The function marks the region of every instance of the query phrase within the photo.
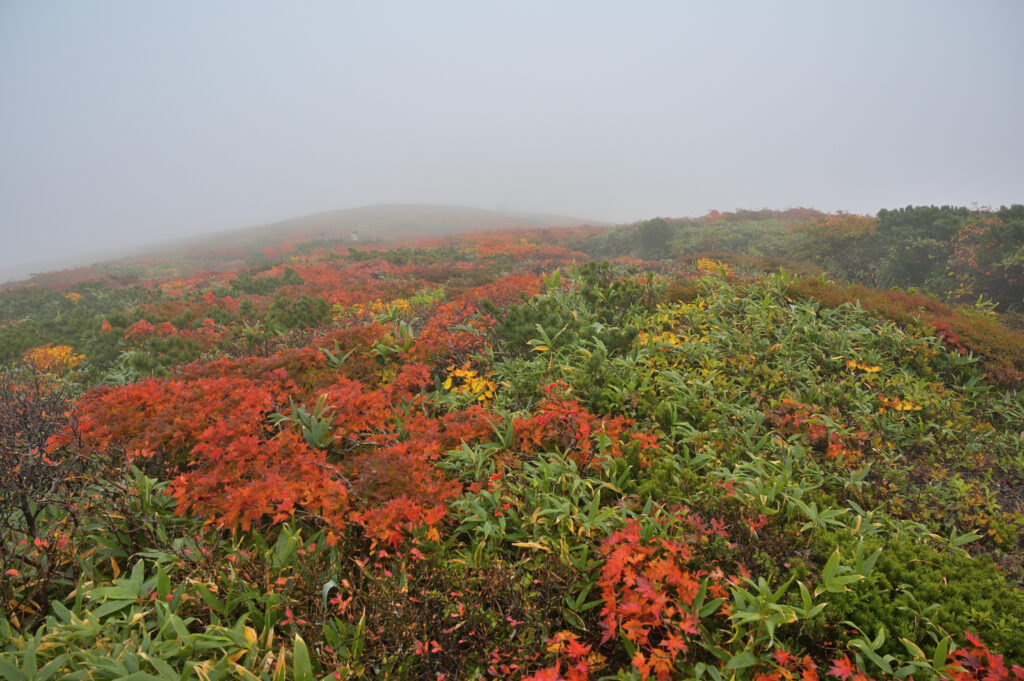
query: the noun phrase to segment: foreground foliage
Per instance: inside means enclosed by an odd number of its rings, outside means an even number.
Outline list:
[[[782,275],[756,276],[721,261],[579,263],[570,236],[547,232],[471,235],[390,251],[314,248],[264,269],[159,281],[107,298],[88,290],[57,305],[93,305],[93,345],[19,347],[0,384],[2,454],[0,676],[5,679],[311,679],[315,678],[744,679],[1024,679],[1024,515],[1019,491],[1024,480],[1024,397],[1019,393],[1020,337],[987,317],[986,334],[971,334],[973,316],[923,298]]]

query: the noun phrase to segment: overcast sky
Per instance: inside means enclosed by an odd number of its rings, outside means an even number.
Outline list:
[[[380,203],[437,203],[567,214],[610,221],[705,214],[709,209],[810,207],[866,213],[911,204],[1024,203],[1024,1],[904,0],[749,2],[389,2],[138,1],[50,2],[0,0],[0,268],[289,218],[318,211]]]

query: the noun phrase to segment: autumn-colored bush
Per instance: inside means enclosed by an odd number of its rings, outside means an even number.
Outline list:
[[[827,307],[835,307],[848,303],[855,303],[880,316],[906,326],[921,324],[930,326],[935,334],[956,351],[966,350],[980,356],[986,368],[995,380],[1010,385],[1020,385],[1024,378],[1024,334],[1010,330],[990,316],[951,307],[927,296],[872,289],[861,285],[841,285],[818,279],[804,279],[789,284],[788,291],[791,296],[812,299]]]
[[[842,460],[848,465],[856,463],[867,444],[868,434],[862,431],[846,434],[841,431],[846,430],[841,423],[837,424],[838,428],[829,428],[817,405],[807,405],[788,398],[783,398],[777,405],[767,410],[766,415],[776,431],[785,436],[798,434],[806,437],[812,448],[823,454],[830,460]],[[827,416],[829,421],[836,422],[839,418],[838,413],[833,409]]]
[[[634,420],[619,416],[598,416],[587,411],[576,399],[564,397],[568,392],[568,386],[563,383],[552,383],[544,388],[545,397],[537,405],[534,413],[528,417],[516,419],[513,425],[519,449],[526,453],[550,450],[565,452],[583,468],[597,465],[595,458],[599,454],[614,458],[622,455],[624,448],[635,442],[642,451],[656,449],[658,445],[657,438],[649,434],[636,432]]]
[[[491,283],[471,288],[459,296],[459,300],[463,300],[470,303],[478,303],[482,300],[487,300],[497,307],[502,308],[529,298],[540,293],[542,282],[539,276],[528,274],[504,276]]]
[[[56,346],[46,345],[26,351],[23,356],[23,362],[34,370],[45,373],[64,373],[75,367],[84,359],[83,355],[75,354],[73,348],[67,345],[60,345]]]
[[[236,432],[222,422],[204,431],[201,441],[192,449],[192,461],[188,472],[180,474],[174,481],[173,491],[180,513],[188,512],[209,518],[212,523],[229,528],[239,527],[244,531],[267,519],[278,522],[297,516],[318,525],[339,528],[344,526],[349,505],[349,485],[336,466],[329,463],[324,452],[312,449],[294,432],[283,432],[270,439]]]
[[[694,561],[698,557],[691,544],[699,544],[709,528],[697,515],[687,515],[684,510],[673,521],[675,536],[642,532],[639,521],[632,521],[605,541],[601,549],[604,559],[598,583],[603,601],[601,624],[604,642],[623,636],[636,651],[631,661],[644,680],[652,675],[660,681],[668,679],[681,660],[691,664],[701,655],[699,642],[707,629],[718,626],[704,621],[728,614],[729,595],[726,578],[721,568],[703,561]]]
[[[459,365],[471,359],[474,354],[482,351],[487,342],[485,332],[493,325],[494,320],[487,316],[478,315],[475,307],[469,302],[461,303],[454,302],[438,306],[424,325],[417,338],[415,346],[410,354],[410,359],[421,359],[442,367],[450,364]]]
[[[793,275],[803,277],[818,277],[824,272],[820,267],[811,262],[778,256],[751,256],[725,251],[696,252],[687,259],[691,262],[697,262],[703,259],[721,263],[728,265],[734,270],[738,269],[768,273],[779,273],[783,270]]]

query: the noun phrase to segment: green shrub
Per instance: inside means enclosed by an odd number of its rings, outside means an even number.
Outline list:
[[[888,632],[887,652],[900,655],[905,651],[899,641],[902,636],[919,643],[931,640],[926,635],[937,627],[959,641],[964,631],[968,631],[991,643],[993,648],[1015,659],[1024,659],[1024,590],[1011,584],[987,556],[972,557],[938,550],[924,543],[904,538],[895,538],[886,544],[872,574],[847,592],[831,596],[827,614],[834,622],[851,621],[872,637],[882,625]]]
[[[306,295],[290,298],[276,294],[265,318],[265,322],[268,328],[283,332],[295,329],[313,328],[322,324],[330,319],[330,305],[323,298]]]

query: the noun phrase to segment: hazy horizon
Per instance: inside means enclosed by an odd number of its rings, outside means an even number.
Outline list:
[[[0,226],[5,246],[0,253],[0,271],[90,257],[331,210],[378,204],[437,204],[557,214],[609,222],[627,222],[657,216],[697,216],[713,209],[809,207],[863,213],[913,204],[993,205],[1024,202],[1024,91],[1022,87],[1024,2],[874,2],[760,4],[524,2],[504,5],[447,2],[368,4],[314,2],[287,6],[265,2],[183,3],[0,3]]]
[[[150,235],[152,240],[142,240],[137,243],[76,252],[63,257],[45,259],[0,266],[0,285],[28,278],[32,275],[129,259],[159,253],[161,248],[179,248],[208,240],[228,238],[235,234],[279,226],[287,226],[293,228],[308,219],[339,214],[380,211],[406,208],[437,209],[442,213],[452,209],[477,211],[512,218],[523,218],[523,227],[530,227],[529,218],[566,218],[559,222],[559,226],[600,225],[611,226],[612,223],[583,216],[561,216],[557,214],[544,214],[518,210],[503,206],[492,209],[475,206],[428,204],[392,203],[350,207],[301,215],[294,215],[281,220],[271,220],[257,224],[212,229],[197,233],[159,234]],[[373,225],[364,221],[357,225],[348,220],[344,225],[338,224],[346,230],[362,231],[363,237],[375,238]],[[347,238],[351,231],[341,231],[331,237]],[[384,238],[396,238],[385,233]],[[542,223],[546,225],[553,221],[547,220]],[[374,214],[375,219],[379,220],[381,216]]]

